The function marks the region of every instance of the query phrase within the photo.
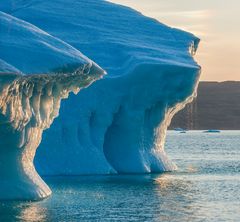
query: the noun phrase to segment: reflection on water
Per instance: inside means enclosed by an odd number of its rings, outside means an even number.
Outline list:
[[[163,176],[157,177],[155,181],[159,185],[159,189],[156,190],[156,194],[162,199],[163,199],[161,208],[161,212],[167,212],[168,221],[172,221],[176,220],[183,221],[187,221],[194,220],[195,216],[197,212],[197,208],[194,207],[195,198],[198,191],[194,189],[192,182],[180,177],[178,178],[173,174],[164,174]],[[158,216],[159,221],[165,220],[160,212],[159,218]]]
[[[41,221],[46,221],[50,219],[47,214],[47,209],[39,202],[25,202],[15,201],[17,202],[11,201],[2,201],[0,205],[0,221],[6,222],[11,221],[26,221],[30,222]]]
[[[50,177],[44,178],[53,190],[53,196],[43,201],[37,202],[0,202],[0,221],[99,221],[194,221],[240,221],[239,210],[240,203],[239,199],[240,193],[239,187],[240,175],[240,131],[234,132],[223,132],[217,135],[207,135],[200,132],[188,132],[184,134],[173,132],[168,133],[166,146],[167,151],[177,164],[179,168],[178,172],[150,175],[92,176],[68,177]]]
[[[21,212],[20,210],[20,215],[16,218],[25,221],[30,221],[28,222],[37,221],[44,221],[48,218],[47,217],[46,213],[47,209],[41,206],[40,207],[38,203],[31,203],[22,208]]]

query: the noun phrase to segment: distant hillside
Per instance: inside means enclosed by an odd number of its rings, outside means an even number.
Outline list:
[[[235,130],[240,129],[240,82],[229,81],[225,82],[200,82],[198,90],[198,96],[196,100],[192,103],[186,106],[184,110],[180,111],[173,119],[170,128],[171,129],[179,127],[187,129],[199,130],[206,129],[216,129]]]

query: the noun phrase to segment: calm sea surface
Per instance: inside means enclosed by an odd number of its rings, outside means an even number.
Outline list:
[[[240,131],[227,131],[209,134],[197,131],[184,134],[173,132],[168,132],[166,148],[169,155],[179,167],[178,172],[153,175],[98,176],[65,177],[45,178],[53,191],[52,197],[40,202],[0,202],[0,222],[15,221],[172,221],[214,221],[218,222],[223,221],[240,221]]]

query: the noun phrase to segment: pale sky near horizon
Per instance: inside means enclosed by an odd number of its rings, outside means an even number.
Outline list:
[[[111,2],[117,3],[129,6],[139,11],[145,15],[152,17],[168,25],[191,32],[200,38],[201,40],[197,54],[195,58],[202,67],[202,71],[201,80],[208,81],[213,81],[240,80],[240,0],[203,0],[199,1],[195,0],[111,0]]]

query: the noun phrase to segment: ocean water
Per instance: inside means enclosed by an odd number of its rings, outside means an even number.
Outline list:
[[[169,131],[167,136],[166,149],[167,153],[177,165],[179,169],[175,172],[161,174],[147,175],[131,175],[97,176],[59,177],[47,177],[45,179],[52,189],[53,195],[49,198],[39,202],[9,202],[11,201],[0,202],[0,222],[15,221],[172,221],[214,221],[218,222],[223,221],[240,221],[240,131],[224,131],[220,133],[203,133],[199,131],[190,131],[184,134],[177,132]]]

